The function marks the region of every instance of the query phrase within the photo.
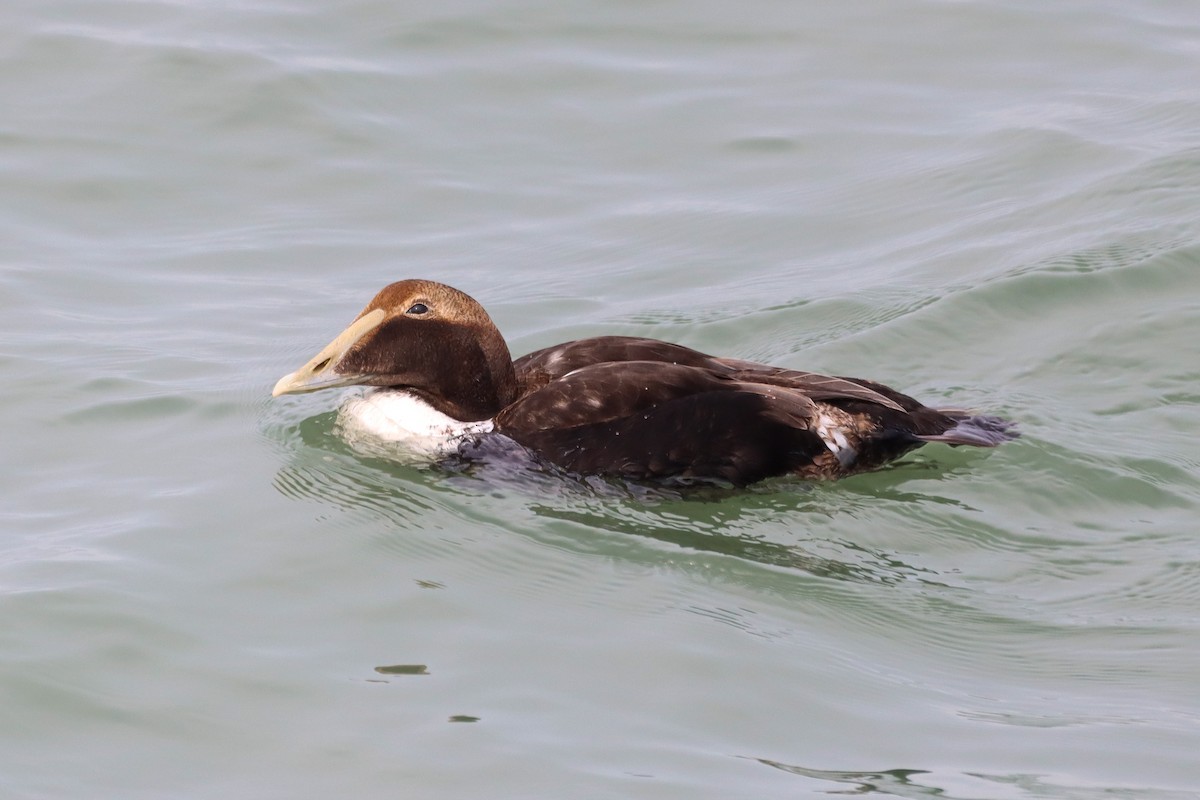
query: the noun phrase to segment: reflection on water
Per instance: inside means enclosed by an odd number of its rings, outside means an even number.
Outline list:
[[[909,780],[912,776],[929,774],[928,770],[898,769],[857,772],[813,769],[766,759],[755,759],[760,763],[799,776],[849,785],[849,789],[830,789],[829,794],[880,794],[901,797],[923,797],[936,796],[944,798],[952,798],[943,789],[919,784]]]
[[[911,507],[929,504],[971,511],[963,502],[929,492],[907,492],[902,485],[917,476],[925,480],[953,475],[959,467],[922,459],[892,465],[867,482],[852,479],[832,485],[777,478],[743,490],[719,485],[646,484],[588,476],[576,476],[539,462],[520,446],[501,436],[488,436],[472,445],[469,458],[454,458],[437,465],[417,466],[363,453],[338,437],[335,411],[303,419],[299,424],[268,423],[270,437],[301,444],[275,476],[275,488],[287,497],[315,499],[343,510],[367,510],[407,529],[427,515],[442,512],[472,520],[471,498],[491,495],[514,498],[523,512],[536,520],[568,523],[583,529],[627,534],[693,552],[729,556],[759,565],[803,572],[816,577],[887,584],[909,582],[943,587],[933,570],[911,563],[895,553],[823,533],[831,516],[859,514],[880,501]],[[518,535],[537,535],[537,531],[508,519],[498,521]],[[585,535],[574,540],[578,548],[587,549]]]
[[[875,771],[849,771],[814,769],[758,757],[758,763],[801,777],[838,784],[840,788],[829,788],[824,791],[832,795],[877,795],[906,798],[921,798],[936,797],[945,800],[974,800],[981,798],[1063,797],[1101,800],[1112,798],[1159,800],[1184,800],[1195,795],[1179,791],[1141,787],[1135,790],[1119,786],[1081,786],[1076,783],[1057,783],[1044,775],[1030,774],[1003,775],[980,773],[949,774],[919,769],[895,769]]]
[[[688,515],[693,509],[682,500],[670,510],[659,508],[638,509],[628,506],[605,505],[588,509],[566,508],[536,504],[531,507],[540,516],[575,522],[585,526],[645,537],[691,550],[731,556],[769,566],[802,571],[820,577],[888,583],[917,579],[926,580],[922,570],[884,553],[873,551],[847,541],[839,541],[835,545],[844,551],[844,560],[821,556],[806,550],[803,544],[786,544],[768,540],[753,532],[738,530],[749,526],[741,524],[757,516],[755,509],[738,506],[725,513],[715,513],[705,517]]]

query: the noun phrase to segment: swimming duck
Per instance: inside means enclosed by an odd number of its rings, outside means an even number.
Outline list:
[[[385,286],[343,332],[299,369],[278,380],[273,396],[354,385],[378,387],[342,406],[341,417],[383,438],[424,444],[434,452],[448,453],[482,437],[500,433],[552,464],[573,473],[615,476],[636,480],[724,481],[738,486],[789,473],[809,478],[836,478],[876,468],[929,441],[991,448],[1018,435],[1010,421],[956,409],[934,409],[881,384],[711,356],[677,344],[645,338],[603,335],[537,350],[514,361],[503,337],[479,302],[457,289],[429,280],[405,280]]]

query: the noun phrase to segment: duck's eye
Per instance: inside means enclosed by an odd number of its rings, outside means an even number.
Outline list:
[[[429,309],[424,303],[418,303],[420,302],[414,304],[408,309],[406,313],[412,315],[421,315],[427,313]]]

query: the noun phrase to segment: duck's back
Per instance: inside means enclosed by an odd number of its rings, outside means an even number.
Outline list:
[[[496,417],[496,429],[571,472],[617,475],[635,479],[718,479],[742,486],[769,476],[790,473],[808,477],[833,478],[875,468],[928,441],[989,446],[1012,437],[1003,421],[929,409],[914,399],[879,384],[714,357],[678,345],[633,337],[598,337],[537,351],[515,361],[521,397]]]

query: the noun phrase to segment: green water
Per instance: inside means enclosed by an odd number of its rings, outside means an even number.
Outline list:
[[[1191,798],[1200,794],[1200,347],[1200,95],[1194,87],[1200,12],[1181,2],[525,3],[78,2],[9,2],[0,39],[0,442],[0,797],[797,798],[849,794],[953,798]],[[270,401],[270,388],[346,325],[379,287],[406,276],[442,279],[483,301],[517,352],[601,332],[662,337],[715,353],[880,380],[932,403],[972,406],[1019,420],[1024,438],[989,453],[929,446],[887,470],[829,485],[774,480],[745,491],[681,497],[494,470],[444,472],[361,456],[337,436],[334,392]]]

